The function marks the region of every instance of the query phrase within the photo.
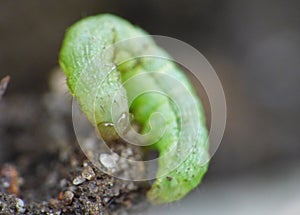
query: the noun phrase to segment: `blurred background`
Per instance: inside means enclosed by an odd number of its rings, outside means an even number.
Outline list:
[[[300,84],[300,2],[295,0],[282,1],[278,0],[226,0],[222,1],[210,0],[189,0],[185,1],[173,0],[160,1],[156,0],[128,1],[88,0],[16,1],[0,0],[0,76],[11,75],[11,81],[5,99],[17,95],[25,101],[15,105],[25,116],[28,111],[39,111],[31,108],[31,104],[26,103],[27,98],[38,98],[48,90],[48,81],[51,70],[58,65],[58,54],[65,30],[70,25],[81,18],[98,13],[113,13],[123,17],[153,34],[170,36],[186,42],[198,49],[209,61],[215,69],[223,85],[227,101],[228,113],[227,125],[224,137],[219,149],[211,161],[210,169],[202,185],[181,202],[161,207],[150,208],[147,214],[183,214],[253,214],[300,214],[300,209],[297,205],[300,201],[300,135],[299,130]],[[28,128],[28,131],[13,129],[14,135],[7,140],[12,146],[8,151],[0,151],[0,162],[11,160],[25,148],[19,146],[17,137],[19,133],[29,132],[28,142],[39,136]],[[25,122],[30,127],[31,120],[27,118]],[[0,119],[4,117],[0,111]],[[26,150],[39,150],[35,148]]]

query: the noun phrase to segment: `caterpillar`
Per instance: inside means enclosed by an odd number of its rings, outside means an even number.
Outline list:
[[[82,19],[70,27],[66,32],[59,55],[59,63],[66,76],[69,90],[72,95],[77,101],[81,110],[101,135],[104,140],[109,142],[121,138],[130,138],[131,124],[130,115],[133,115],[133,121],[139,126],[141,135],[131,140],[143,146],[147,149],[156,149],[159,153],[157,176],[151,188],[147,193],[147,197],[152,204],[162,204],[175,201],[182,198],[193,189],[199,185],[208,168],[208,162],[203,163],[204,158],[208,153],[208,136],[203,108],[190,81],[181,69],[171,59],[170,55],[158,46],[152,38],[142,29],[117,16],[109,14],[102,14]],[[163,121],[158,117],[154,117],[155,113],[160,113],[163,117]],[[138,93],[147,89],[148,93]],[[136,57],[134,56],[151,56],[149,57]],[[136,41],[131,38],[138,38]]]

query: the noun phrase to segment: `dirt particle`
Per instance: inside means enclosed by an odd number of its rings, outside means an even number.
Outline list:
[[[86,166],[86,168],[85,166],[82,173],[82,177],[88,180],[90,180],[94,178],[95,176],[95,174],[93,170],[90,166]]]
[[[58,196],[58,200],[63,200],[63,192],[60,192]]]
[[[112,155],[104,153],[102,155],[101,153],[99,159],[103,166],[107,168],[108,170],[112,170],[116,168],[117,166],[118,156],[114,154]]]
[[[23,200],[18,198],[16,200],[16,210],[20,213],[24,213],[26,210],[27,209],[23,206],[25,205]]]
[[[110,199],[110,198],[105,197],[104,200],[105,203],[108,203]]]
[[[84,181],[85,183],[85,178],[80,175],[78,176],[75,178],[74,178],[73,182],[72,180],[73,185],[79,185],[83,183]]]
[[[132,182],[128,184],[127,187],[128,190],[132,190],[136,189],[136,185],[135,187],[134,182],[133,184]]]
[[[74,195],[74,193],[70,191],[65,191],[63,195],[63,204],[66,205],[70,205],[72,203]]]

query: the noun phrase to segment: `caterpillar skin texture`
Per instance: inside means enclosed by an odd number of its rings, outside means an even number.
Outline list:
[[[162,113],[167,123],[168,128],[162,137],[151,147],[157,150],[161,156],[166,155],[176,144],[181,127],[187,126],[184,121],[180,126],[178,118],[180,118],[179,112],[169,99],[158,94],[147,93],[136,98],[129,108],[126,96],[137,93],[139,86],[145,84],[166,90],[163,81],[155,79],[154,73],[161,70],[165,73],[175,78],[185,85],[195,99],[199,114],[199,133],[192,151],[179,167],[162,177],[158,177],[147,194],[149,201],[154,204],[163,204],[181,199],[194,188],[198,186],[207,170],[208,164],[200,164],[203,159],[203,151],[208,152],[208,137],[202,105],[189,81],[183,72],[171,61],[155,59],[142,59],[122,64],[112,71],[112,68],[124,59],[146,49],[152,49],[154,53],[158,53],[163,56],[170,56],[155,44],[151,37],[143,41],[143,44],[133,43],[121,47],[110,53],[103,54],[109,46],[119,41],[139,36],[148,35],[144,31],[121,18],[110,14],[102,14],[97,16],[87,17],[77,22],[67,30],[60,53],[59,62],[67,78],[67,82],[70,92],[76,99],[82,111],[96,128],[97,127],[103,139],[108,141],[117,138],[116,133],[111,129],[101,125],[105,122],[112,122],[111,109],[112,102],[117,103],[117,113],[130,113],[134,115],[134,121],[141,126],[141,133],[146,133],[149,128],[149,118],[154,111]],[[180,156],[174,156],[158,160],[158,174],[172,162],[180,163]],[[139,82],[122,88],[122,83],[139,73],[145,73],[147,78],[143,83]],[[182,135],[185,142],[193,139],[186,128]],[[117,100],[111,101],[116,92],[119,92]],[[189,109],[184,110],[189,114]],[[196,116],[190,115],[191,119]]]

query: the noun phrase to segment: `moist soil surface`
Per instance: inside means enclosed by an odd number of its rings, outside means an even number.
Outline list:
[[[72,99],[66,88],[60,72],[55,72],[50,79],[50,90],[46,93],[39,95],[28,94],[24,95],[17,94],[10,95],[8,86],[7,92],[0,101],[0,214],[121,214],[129,214],[141,212],[147,208],[148,204],[145,198],[145,194],[149,188],[149,184],[144,182],[125,181],[111,176],[96,168],[86,157],[80,148],[74,134],[71,115],[71,105]],[[142,153],[138,148],[132,148],[127,144],[118,143],[109,145],[114,152],[131,159],[140,160]],[[128,164],[128,172],[134,172],[134,174],[144,174],[144,166],[133,171]]]

